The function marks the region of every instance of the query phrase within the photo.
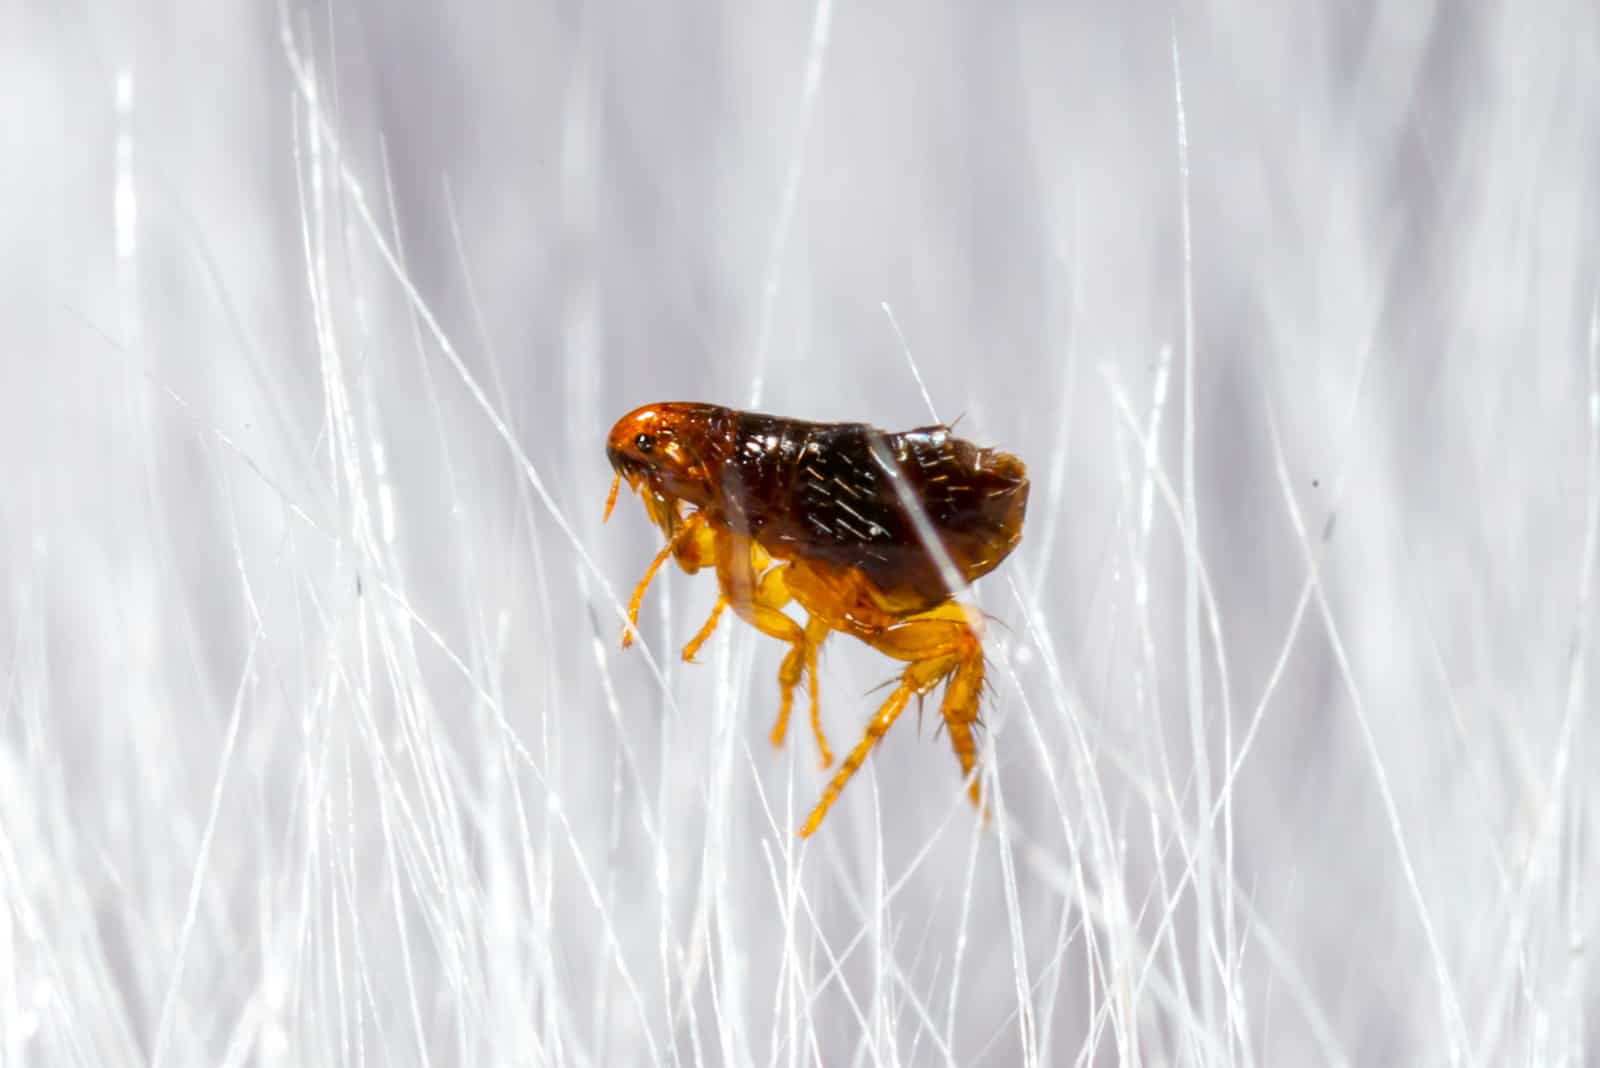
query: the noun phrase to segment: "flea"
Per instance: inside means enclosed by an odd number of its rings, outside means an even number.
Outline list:
[[[615,472],[604,515],[609,519],[623,481],[640,496],[649,517],[667,539],[633,592],[622,645],[631,645],[644,592],[669,555],[689,575],[710,567],[717,575],[719,595],[710,615],[681,653],[690,662],[714,631],[725,609],[789,647],[778,671],[780,706],[771,741],[783,745],[796,689],[806,681],[812,727],[825,769],[834,760],[820,723],[817,698],[818,651],[832,632],[845,632],[905,666],[859,742],[841,764],[798,833],[812,835],[849,780],[908,704],[943,685],[942,718],[975,806],[979,801],[975,733],[985,668],[979,615],[956,601],[953,594],[994,569],[1020,541],[1029,488],[1025,466],[1017,457],[959,439],[943,424],[892,434],[861,423],[815,423],[697,403],[671,402],[646,405],[623,416],[608,435],[607,456]],[[792,601],[807,614],[804,627],[784,610]]]

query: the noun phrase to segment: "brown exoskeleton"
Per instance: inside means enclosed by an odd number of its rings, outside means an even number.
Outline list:
[[[860,423],[811,423],[703,404],[672,402],[644,406],[619,419],[608,436],[607,455],[616,473],[604,513],[608,519],[625,478],[667,540],[632,594],[622,645],[631,644],[644,591],[669,555],[689,574],[713,566],[720,594],[709,618],[682,652],[691,661],[729,607],[750,625],[790,646],[779,669],[780,706],[771,741],[782,745],[796,687],[807,679],[812,724],[825,768],[833,761],[817,712],[817,653],[831,631],[846,632],[907,666],[798,833],[813,834],[850,778],[914,696],[921,696],[946,683],[941,713],[964,775],[972,776],[976,761],[975,727],[984,672],[979,619],[952,594],[996,567],[1020,541],[1029,487],[1024,464],[1014,456],[955,438],[945,425],[889,434]],[[803,627],[782,610],[793,600],[809,617]],[[974,777],[968,795],[978,804],[979,786]]]

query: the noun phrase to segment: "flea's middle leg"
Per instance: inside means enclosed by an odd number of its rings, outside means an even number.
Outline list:
[[[809,674],[812,725],[824,766],[831,764],[832,754],[821,728],[817,697],[817,648],[830,630],[827,623],[813,618],[804,629],[782,610],[792,599],[785,580],[791,565],[783,564],[770,568],[756,579],[750,566],[751,557],[730,538],[729,545],[718,553],[718,574],[722,597],[739,616],[763,633],[787,643],[790,647],[779,668],[780,708],[771,736],[774,746],[781,746],[785,738],[795,691],[804,675]]]
[[[718,598],[709,616],[700,629],[682,651],[682,660],[689,662],[693,662],[700,649],[716,629],[722,614],[728,604],[727,598],[719,594]]]
[[[804,630],[804,643],[791,647],[780,668],[779,676],[780,686],[791,693],[803,673],[807,679],[812,730],[819,749],[822,768],[832,765],[833,755],[821,724],[818,694],[818,656],[821,645],[831,630],[826,620],[811,615]],[[784,704],[772,735],[773,744],[781,747],[786,732],[788,704]]]

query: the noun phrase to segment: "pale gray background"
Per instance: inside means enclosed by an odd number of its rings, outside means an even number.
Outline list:
[[[1600,10],[1591,3],[879,3],[507,4],[23,3],[0,6],[0,1031],[0,1064],[1085,1063],[1597,1064],[1592,746],[1596,395],[1593,325],[1600,258]],[[710,579],[668,578],[643,616],[665,689],[640,652],[616,653],[616,609],[659,541],[632,500],[603,528],[605,429],[636,403],[683,397],[898,428],[930,420],[885,301],[942,417],[1028,460],[1035,492],[1023,547],[981,590],[996,664],[987,716],[1004,812],[976,839],[944,737],[906,717],[802,854],[791,835],[822,783],[803,718],[781,755],[767,747],[780,648],[731,626],[693,669],[674,655],[711,602]],[[1201,607],[1195,666],[1186,652],[1184,536],[1139,443],[1166,368],[1155,470],[1183,495],[1186,271],[1175,46],[1188,139],[1195,514],[1228,676]],[[824,657],[823,710],[836,750],[853,745],[891,666],[840,639]],[[1200,830],[1259,711],[1225,817]],[[416,304],[381,249],[398,247]]]

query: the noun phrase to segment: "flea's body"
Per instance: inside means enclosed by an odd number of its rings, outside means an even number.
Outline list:
[[[976,619],[952,599],[953,593],[993,569],[1019,541],[1029,491],[1025,468],[1017,458],[955,438],[944,425],[888,434],[864,424],[812,423],[700,404],[666,403],[639,408],[620,419],[609,436],[607,454],[617,474],[607,514],[625,477],[668,540],[633,594],[627,643],[647,584],[669,554],[690,574],[711,565],[718,575],[720,596],[709,620],[683,652],[691,660],[726,608],[791,647],[779,671],[781,705],[772,741],[782,744],[795,687],[808,674],[812,721],[825,766],[832,761],[816,710],[816,652],[831,631],[845,631],[908,666],[800,832],[813,832],[844,785],[909,701],[948,681],[941,711],[964,774],[973,773],[978,702],[984,663]],[[803,628],[781,610],[792,600],[809,614]]]

